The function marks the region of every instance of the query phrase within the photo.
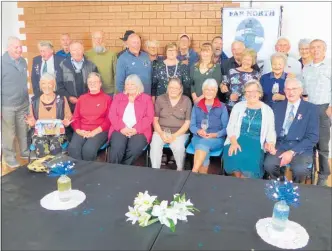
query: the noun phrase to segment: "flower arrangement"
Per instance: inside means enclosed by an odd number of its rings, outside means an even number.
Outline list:
[[[144,193],[140,192],[134,200],[134,207],[128,206],[129,211],[124,215],[128,217],[127,221],[131,221],[134,225],[137,221],[141,227],[145,227],[159,221],[163,225],[165,225],[170,228],[173,233],[175,231],[175,227],[178,221],[187,221],[187,216],[192,216],[194,212],[199,210],[194,207],[190,200],[186,200],[185,194],[182,195],[178,194],[173,194],[173,200],[168,205],[168,201],[164,200],[161,202],[157,200],[157,196],[150,196],[147,190]]]
[[[285,181],[283,183],[279,178],[276,180],[272,180],[268,183],[266,184],[265,193],[269,199],[273,200],[274,201],[285,201],[287,205],[296,207],[299,205],[300,201],[299,199],[300,195],[298,191],[298,186],[294,186],[293,181],[288,181],[285,177]]]

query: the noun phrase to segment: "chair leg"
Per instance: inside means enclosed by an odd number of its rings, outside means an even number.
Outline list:
[[[31,151],[29,147],[28,163],[30,164],[31,158]]]
[[[105,162],[108,162],[108,146],[105,151],[105,159],[104,157]]]
[[[145,158],[146,162],[145,165],[146,167],[150,167],[149,164],[149,146],[146,150],[146,160]]]

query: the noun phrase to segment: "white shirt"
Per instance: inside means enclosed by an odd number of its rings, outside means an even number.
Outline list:
[[[47,73],[54,75],[55,75],[54,63],[54,59],[53,55],[46,61],[47,63]],[[43,75],[43,69],[45,62],[42,58],[41,73],[40,75]]]
[[[292,105],[289,101],[287,104],[287,107],[284,120],[283,124],[283,128],[284,128],[287,120],[289,116],[289,114],[291,110],[291,106],[294,105],[293,114],[294,114],[294,118],[296,117],[297,111],[299,107],[301,100],[300,98],[298,101],[297,101],[293,104]]]
[[[287,63],[285,66],[284,71],[287,73],[291,73],[295,74],[298,78],[300,77],[302,73],[302,69],[301,64],[298,60],[290,56],[288,56],[287,59]],[[264,62],[264,65],[262,74],[264,74],[268,73],[272,71],[271,60],[269,59]]]
[[[131,128],[137,123],[136,118],[135,112],[134,103],[128,102],[128,103],[125,109],[122,120],[126,126],[126,127]]]
[[[308,98],[311,103],[318,105],[324,104],[328,104],[331,106],[332,93],[331,82],[332,84],[331,75],[331,62],[325,58],[321,63],[315,64],[313,62],[303,67],[303,78],[304,90],[307,95],[308,93]]]

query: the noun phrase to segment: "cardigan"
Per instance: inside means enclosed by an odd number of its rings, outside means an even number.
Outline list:
[[[262,106],[261,105],[262,117],[262,123],[260,137],[261,148],[264,150],[264,146],[265,142],[276,143],[276,136],[273,110],[267,105],[260,101]],[[247,101],[241,101],[234,106],[232,110],[227,128],[227,138],[225,142],[225,146],[226,145],[230,144],[230,137],[235,135],[239,139],[241,128],[242,122],[245,112],[247,108]]]

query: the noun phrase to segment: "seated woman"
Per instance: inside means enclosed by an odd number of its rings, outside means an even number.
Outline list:
[[[257,53],[252,49],[245,49],[242,55],[241,60],[241,66],[237,68],[230,69],[223,78],[223,83],[221,86],[221,92],[226,94],[226,103],[229,113],[230,113],[233,107],[236,103],[244,100],[243,92],[243,88],[244,84],[250,80],[254,79],[259,80],[260,76],[259,72],[253,70],[253,67],[256,63],[256,59]]]
[[[144,93],[144,87],[140,79],[135,73],[126,77],[125,84],[124,93],[116,94],[109,114],[109,118],[112,123],[109,131],[110,147],[108,162],[114,163],[130,165],[141,155],[146,145],[151,141],[152,133],[152,125],[154,113],[154,109],[151,96]]]
[[[152,168],[160,168],[164,144],[168,143],[173,153],[177,168],[178,171],[183,170],[185,155],[185,144],[189,136],[188,131],[190,123],[192,105],[190,99],[186,96],[183,95],[183,87],[180,78],[171,78],[167,86],[167,93],[158,97],[155,104],[155,115],[153,124],[154,126],[154,131],[150,148],[150,156]]]
[[[45,74],[43,74],[40,80],[40,89],[42,93],[39,97],[33,97],[30,107],[30,114],[26,118],[26,122],[30,127],[34,127],[37,120],[45,119],[49,120],[53,120],[57,119],[62,120],[63,126],[69,126],[72,115],[66,97],[57,95],[56,96],[55,91],[56,85],[55,76],[48,73]],[[63,145],[67,139],[65,134],[56,135],[32,135],[32,143],[36,148],[35,152],[37,157],[39,158],[43,157],[48,154],[55,155],[62,152],[62,148],[61,145]]]
[[[244,90],[246,101],[242,101],[236,104],[232,111],[227,129],[227,138],[225,144],[223,155],[224,164],[224,168],[227,173],[239,178],[262,178],[264,171],[263,167],[264,155],[264,151],[273,152],[275,151],[276,135],[274,121],[274,115],[272,109],[267,105],[260,101],[263,94],[262,88],[260,84],[257,80],[251,80],[244,85]]]
[[[81,160],[92,161],[96,160],[98,151],[103,144],[107,141],[107,135],[110,123],[108,116],[112,100],[110,96],[105,93],[101,90],[102,83],[100,74],[93,72],[88,75],[87,81],[89,92],[79,97],[74,113],[72,127],[75,131],[70,143],[68,151],[70,156],[76,159]]]
[[[263,75],[260,80],[261,85],[263,89],[263,102],[271,107],[276,102],[281,101],[285,99],[284,87],[285,81],[288,75],[284,70],[285,66],[287,63],[287,58],[285,54],[277,52],[271,56],[271,62],[272,72]]]
[[[195,150],[194,159],[193,172],[207,173],[209,162],[209,152],[222,148],[226,134],[226,128],[228,121],[228,113],[225,105],[217,99],[218,85],[215,79],[208,79],[204,81],[202,88],[203,97],[194,107],[192,111],[190,130],[194,135],[192,141]]]

